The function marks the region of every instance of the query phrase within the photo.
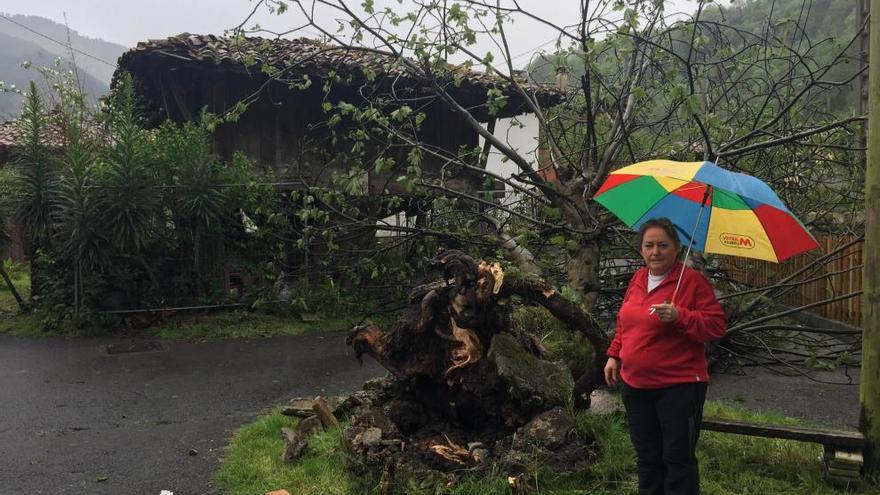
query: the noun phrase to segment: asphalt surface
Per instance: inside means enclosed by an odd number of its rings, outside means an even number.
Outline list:
[[[296,337],[195,343],[164,342],[164,350],[110,355],[106,351],[107,344],[124,345],[127,341],[105,339],[99,340],[25,339],[0,335],[0,495],[37,494],[135,494],[158,495],[162,489],[180,495],[221,493],[211,482],[232,432],[290,397],[343,394],[359,389],[365,380],[385,373],[368,359],[362,368],[346,350],[340,333]],[[734,373],[712,375],[708,397],[758,410],[773,410],[818,425],[854,430],[858,421],[858,387],[854,385],[831,385],[804,378],[789,378],[758,369],[748,369],[745,377]],[[843,370],[814,377],[825,381],[848,382]],[[857,368],[848,373],[857,378]]]
[[[365,380],[385,373],[366,359],[362,368],[346,350],[341,333],[297,337],[201,343],[163,343],[166,350],[108,355],[105,347],[119,341],[101,340],[24,339],[0,335],[0,495],[37,494],[157,494],[166,489],[177,495],[221,493],[210,482],[233,430],[254,420],[259,414],[291,397],[340,394],[358,390]]]
[[[840,368],[834,371],[815,371],[806,376],[791,377],[761,367],[750,367],[743,370],[732,370],[726,373],[715,373],[711,375],[706,399],[717,400],[757,411],[771,411],[802,420],[808,425],[843,430],[857,430],[859,421],[859,368]]]

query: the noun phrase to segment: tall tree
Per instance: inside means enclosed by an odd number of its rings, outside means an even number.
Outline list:
[[[558,24],[515,1],[409,1],[382,8],[374,1],[300,0],[290,3],[267,0],[263,3],[276,11],[287,11],[342,50],[385,57],[428,93],[422,99],[406,99],[393,92],[370,87],[343,108],[349,115],[356,112],[368,137],[381,128],[383,141],[415,146],[421,154],[435,154],[448,164],[484,174],[489,181],[498,181],[537,207],[534,215],[469,194],[418,174],[419,162],[398,168],[397,178],[426,196],[454,198],[458,205],[477,204],[490,225],[497,226],[520,248],[540,249],[549,242],[563,254],[565,280],[589,309],[594,307],[600,293],[603,250],[616,237],[615,222],[590,200],[613,168],[635,161],[660,157],[688,160],[710,159],[732,169],[755,174],[771,182],[797,213],[818,212],[808,222],[822,222],[830,213],[851,210],[858,196],[848,179],[861,173],[850,166],[852,126],[861,119],[828,107],[828,96],[847,86],[855,74],[846,70],[846,52],[852,40],[811,39],[805,30],[811,15],[807,5],[802,5],[796,18],[781,19],[770,10],[756,29],[748,30],[724,22],[723,10],[706,1],[697,2],[695,13],[670,22],[663,1],[579,1],[569,24]],[[497,78],[498,85],[523,98],[537,122],[552,163],[544,164],[510,146],[499,131],[480,123],[478,113],[491,115],[507,104],[507,96],[500,89],[489,89],[481,106],[455,99],[450,88],[462,81],[462,69],[480,67]],[[544,107],[520,75],[509,43],[513,28],[528,22],[551,31],[567,71],[580,76],[559,106]],[[420,136],[421,107],[441,104],[486,142],[482,149],[449,151],[429,146]],[[495,152],[517,167],[516,173],[506,177],[488,172],[480,156]],[[539,173],[539,168],[553,166],[555,175]],[[384,159],[375,161],[377,168],[388,169]],[[472,224],[481,217],[472,215],[463,224]],[[493,46],[488,55],[478,47]]]

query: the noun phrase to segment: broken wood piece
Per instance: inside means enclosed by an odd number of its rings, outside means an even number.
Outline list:
[[[498,262],[490,264],[484,261],[480,261],[478,265],[478,280],[477,284],[484,298],[487,298],[488,294],[497,295],[500,291],[503,281],[504,275],[503,270]]]
[[[507,481],[512,494],[517,495],[521,495],[530,492],[528,481],[523,473],[515,476],[508,476]]]
[[[450,440],[447,436],[446,438],[447,445],[440,444],[431,446],[431,450],[436,454],[453,463],[464,465],[472,457],[470,452],[466,449]]]
[[[282,461],[290,461],[299,458],[307,447],[309,438],[323,428],[320,419],[316,416],[311,416],[300,421],[295,428],[282,428],[281,432],[284,443],[284,449],[282,453]]]
[[[391,491],[391,482],[393,478],[393,466],[390,462],[386,462],[383,468],[382,474],[380,480],[378,489],[379,495],[389,495]]]
[[[283,415],[305,418],[314,415],[312,408],[313,399],[299,398],[295,398],[290,400],[283,406],[281,411]]]
[[[309,398],[297,397],[289,400],[282,407],[282,415],[306,418],[315,414],[312,406],[314,402],[314,398]],[[332,396],[325,398],[328,406],[335,416],[338,412],[346,398],[341,396]]]
[[[447,378],[452,371],[473,363],[479,360],[482,356],[482,346],[478,337],[473,331],[459,326],[454,319],[450,319],[453,338],[460,346],[451,350],[451,356],[452,366],[443,373]]]
[[[339,426],[339,422],[330,409],[326,401],[321,395],[315,398],[312,408],[325,428],[330,428]]]

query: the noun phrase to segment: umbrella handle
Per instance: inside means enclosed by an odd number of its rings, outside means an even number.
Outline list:
[[[704,208],[709,198],[712,186],[707,185],[700,207],[697,219],[691,233],[689,242],[684,259],[682,262],[683,266],[678,278],[670,303],[674,306],[675,299],[680,286],[687,260],[694,242],[695,232],[699,225]]]

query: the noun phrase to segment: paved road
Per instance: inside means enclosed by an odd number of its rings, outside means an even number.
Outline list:
[[[859,417],[859,368],[839,369],[833,372],[812,372],[810,378],[785,376],[762,368],[745,368],[745,374],[729,373],[716,373],[711,376],[707,396],[711,400],[717,400],[759,411],[774,411],[790,417],[801,419],[812,425],[847,430],[857,430]]]
[[[21,339],[0,334],[0,495],[37,494],[133,494],[158,495],[163,488],[179,495],[219,494],[210,482],[232,430],[255,419],[264,410],[294,396],[329,395],[354,391],[367,379],[384,373],[368,359],[361,368],[344,347],[341,333],[286,338],[202,343],[165,343],[165,351],[107,355],[106,346],[115,340]],[[756,409],[771,409],[818,424],[848,428],[857,426],[858,392],[857,386],[830,386],[749,369],[749,375],[715,374],[708,396]],[[844,377],[839,373],[822,377],[839,380]]]
[[[365,379],[384,374],[375,364],[365,361],[363,368],[347,353],[340,333],[289,338],[201,343],[165,343],[165,351],[107,355],[105,346],[113,340],[24,339],[0,335],[0,495],[37,494],[135,494],[158,495],[163,488],[179,495],[220,493],[209,483],[232,431],[288,397],[344,393],[358,389]]]

